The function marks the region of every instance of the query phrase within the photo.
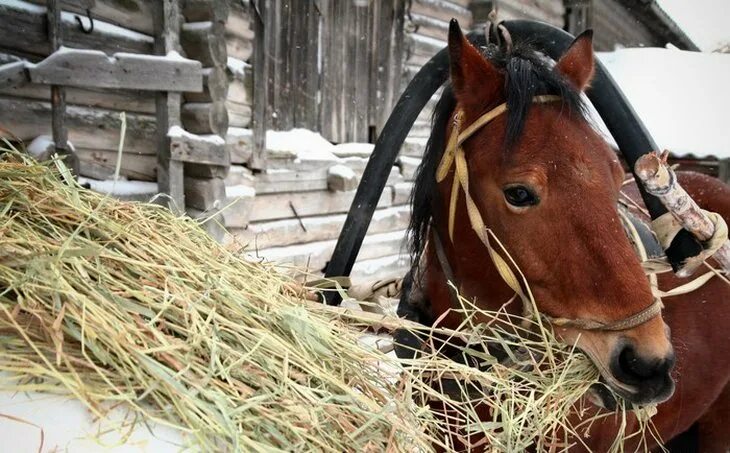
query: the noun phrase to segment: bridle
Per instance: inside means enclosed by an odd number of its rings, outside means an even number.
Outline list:
[[[454,116],[452,130],[443,155],[436,172],[436,180],[439,184],[444,181],[453,167],[454,171],[453,180],[449,199],[448,230],[449,238],[453,243],[453,235],[457,202],[460,190],[464,192],[466,207],[471,227],[487,250],[494,265],[503,280],[521,299],[523,306],[523,318],[528,319],[544,320],[553,326],[596,331],[618,331],[627,330],[639,326],[660,315],[663,305],[659,297],[654,297],[654,302],[644,309],[623,319],[607,322],[585,318],[570,319],[550,316],[538,311],[525,277],[491,230],[487,228],[469,190],[469,176],[463,143],[475,133],[490,122],[507,111],[507,104],[503,103],[482,115],[465,129],[461,130],[464,119],[464,111],[458,109]],[[437,231],[432,226],[431,233],[436,255],[447,282],[456,285],[456,280]],[[533,103],[542,104],[561,100],[559,96],[550,95],[542,95],[533,97]],[[456,286],[451,286],[449,294],[455,307],[461,306]],[[519,273],[520,278],[514,273],[513,267]]]

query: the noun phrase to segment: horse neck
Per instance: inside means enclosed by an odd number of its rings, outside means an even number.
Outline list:
[[[461,295],[468,300],[475,300],[478,306],[486,310],[495,311],[501,308],[513,297],[514,293],[502,279],[492,261],[487,250],[471,227],[462,195],[456,209],[453,242],[449,237],[446,221],[448,213],[445,207],[435,218],[444,220],[433,225],[438,233],[447,259],[453,273],[453,280]],[[435,319],[453,307],[452,296],[449,295],[450,288],[447,284],[447,278],[442,269],[434,247],[433,241],[429,241],[429,248],[427,252],[428,274],[427,273],[428,291]],[[505,307],[509,313],[521,314],[521,303],[516,300]],[[451,314],[442,323],[447,326],[454,327],[461,321],[458,316]],[[451,183],[448,179],[443,184],[450,187]]]

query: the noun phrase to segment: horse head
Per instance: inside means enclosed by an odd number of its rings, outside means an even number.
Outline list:
[[[451,85],[437,109],[434,129],[414,191],[414,218],[411,227],[416,237],[428,235],[423,210],[431,209],[429,224],[443,241],[456,283],[463,294],[489,310],[501,307],[514,292],[499,276],[469,216],[469,197],[484,224],[502,242],[528,282],[540,313],[548,319],[571,320],[553,325],[559,338],[582,349],[596,365],[607,385],[627,400],[639,404],[662,402],[670,397],[675,386],[670,374],[674,360],[668,329],[657,309],[638,321],[635,316],[656,305],[650,286],[620,220],[616,204],[625,175],[614,151],[586,119],[581,93],[588,88],[595,68],[591,32],[581,34],[554,66],[534,50],[517,45],[502,49],[488,47],[483,54],[464,37],[457,23],[452,20],[449,33]],[[460,143],[469,182],[468,188],[451,207],[458,163],[443,167],[446,138],[465,130],[488,115],[487,121]],[[429,293],[435,317],[451,308],[443,268],[428,276]],[[449,171],[439,183],[433,181],[444,168]],[[445,220],[454,217],[451,232]],[[439,267],[434,258],[429,267]],[[433,194],[424,202],[425,192]]]

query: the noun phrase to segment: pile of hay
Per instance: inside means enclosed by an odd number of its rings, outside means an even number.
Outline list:
[[[463,437],[478,434],[498,450],[518,451],[531,445],[541,449],[577,441],[565,438],[577,427],[568,425],[568,413],[579,407],[582,396],[598,375],[585,357],[559,345],[546,330],[531,342],[475,335],[480,329],[468,314],[463,331],[436,329],[440,335],[472,338],[473,354],[492,365],[481,370],[443,358],[435,350],[405,364],[357,342],[363,331],[408,326],[403,321],[304,302],[288,293],[289,280],[267,265],[247,262],[209,237],[194,220],[178,217],[157,205],[123,202],[80,188],[57,162],[42,166],[12,149],[5,149],[0,158],[0,390],[62,393],[76,396],[101,418],[112,405],[124,403],[143,418],[184,430],[193,445],[209,450],[427,451],[435,445],[451,448],[451,432]],[[480,351],[488,340],[528,350],[529,366],[505,367]],[[437,390],[446,377],[465,385],[460,399]],[[437,403],[449,410],[449,420],[433,416],[427,405]],[[480,422],[476,414],[486,406],[493,410],[493,422]]]

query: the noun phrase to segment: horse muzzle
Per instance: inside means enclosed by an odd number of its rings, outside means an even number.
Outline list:
[[[674,381],[670,374],[675,362],[675,357],[672,351],[662,357],[650,356],[644,356],[638,352],[636,347],[628,341],[621,341],[613,354],[609,369],[614,379],[609,380],[608,385],[625,400],[637,405],[657,404],[665,401],[671,397],[674,391],[675,385]]]

